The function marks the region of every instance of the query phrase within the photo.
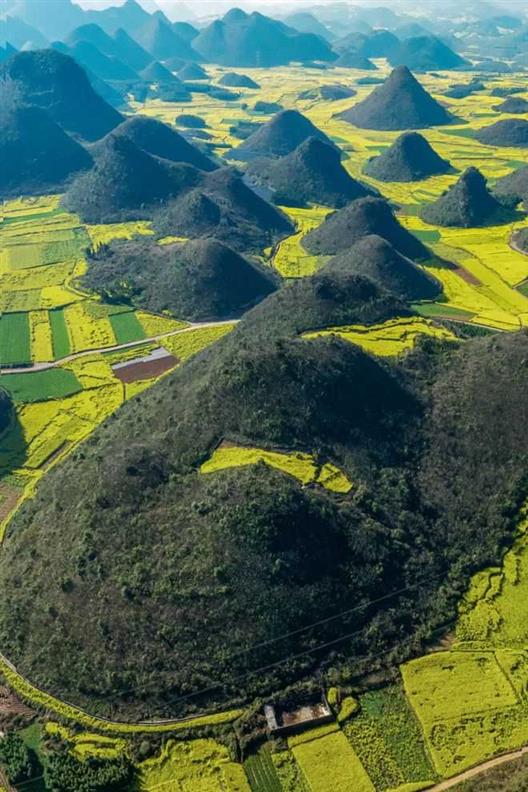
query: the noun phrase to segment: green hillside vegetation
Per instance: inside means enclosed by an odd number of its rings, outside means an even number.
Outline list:
[[[73,46],[68,47],[66,53],[69,55],[86,70],[95,75],[100,79],[111,81],[133,81],[138,79],[137,73],[131,68],[115,57],[109,57],[101,52],[93,43],[81,40],[76,42]]]
[[[347,50],[340,53],[338,59],[334,62],[336,67],[375,71],[377,68],[375,64],[367,57],[354,50]]]
[[[180,126],[191,129],[205,129],[207,125],[206,121],[202,117],[192,114],[185,113],[177,115],[175,119],[175,123]]]
[[[524,114],[528,113],[528,101],[521,97],[509,97],[503,102],[491,108],[498,112],[516,114]]]
[[[507,211],[488,190],[486,180],[477,168],[470,167],[461,176],[457,182],[453,185],[433,203],[422,207],[421,216],[426,222],[442,226],[454,226],[467,228],[499,222],[507,218]]]
[[[292,223],[281,211],[267,202],[250,189],[236,173],[229,169],[224,168],[202,177],[196,188],[169,202],[154,215],[153,225],[161,236],[177,236],[189,238],[212,236],[238,250],[246,251],[263,249],[283,237],[293,232]]]
[[[150,154],[177,163],[185,163],[204,171],[210,171],[215,170],[217,166],[195,146],[190,143],[180,134],[176,130],[156,119],[143,116],[136,116],[128,119],[117,127],[111,135],[118,136],[124,136],[132,140],[135,145]]]
[[[316,137],[310,137],[296,148],[290,155],[274,160],[257,160],[250,164],[246,172],[247,176],[256,184],[263,183],[273,191],[273,201],[280,205],[292,205],[301,206],[313,203],[339,208],[352,200],[374,194],[373,189],[352,178],[342,165],[339,150]]]
[[[200,31],[199,35],[192,42],[193,48],[208,61],[226,66],[241,67],[257,66],[262,67],[276,66],[294,61],[333,61],[336,56],[326,41],[313,33],[300,32],[278,21],[257,12],[247,14],[243,11],[235,8]]]
[[[208,80],[209,76],[204,68],[197,63],[185,63],[177,72],[179,79],[183,81]]]
[[[428,274],[414,264],[410,259],[406,258],[399,253],[383,238],[371,235],[361,239],[346,250],[331,259],[324,269],[329,273],[340,272],[364,275],[407,302],[413,302],[421,300],[431,300],[439,297],[442,290],[440,284]]]
[[[154,57],[159,60],[164,60],[171,57],[177,57],[187,61],[193,61],[197,59],[197,54],[189,42],[181,36],[162,18],[156,15],[151,15],[146,22],[138,31],[135,31],[134,37],[142,47]]]
[[[162,64],[157,61],[151,61],[140,73],[142,80],[151,83],[158,83],[162,85],[175,86],[180,86],[182,91],[186,91],[178,78]]]
[[[0,113],[0,157],[2,164],[0,171],[0,195],[20,194],[22,190],[27,194],[58,191],[72,175],[90,167],[92,163],[91,155],[77,142],[59,127],[45,111],[37,107],[27,107],[17,106],[9,108],[5,90],[6,82],[0,81],[0,99],[3,103]]]
[[[352,51],[368,58],[388,58],[397,51],[400,45],[400,40],[394,33],[387,29],[373,29],[368,23],[363,30],[353,30],[337,41],[334,46],[337,53]]]
[[[521,119],[505,119],[480,129],[475,135],[476,139],[481,143],[492,146],[521,147],[528,147],[528,121]]]
[[[490,91],[490,95],[502,98],[504,98],[514,94],[523,92],[525,88],[517,86],[496,86]]]
[[[306,90],[299,94],[299,99],[321,99],[324,101],[335,101],[351,97],[357,94],[355,90],[345,85],[329,84],[327,85],[321,85],[315,88]]]
[[[524,228],[514,233],[513,240],[516,246],[523,252],[528,253],[528,229]]]
[[[389,56],[389,62],[394,66],[406,65],[410,70],[422,71],[445,70],[468,67],[470,63],[462,57],[438,38],[431,35],[420,35],[404,39],[394,53]]]
[[[229,87],[242,88],[257,89],[261,86],[250,77],[244,74],[233,72],[227,72],[219,79],[219,84],[223,86]]]
[[[12,411],[12,404],[11,399],[8,393],[2,388],[0,388],[0,432],[2,432],[8,425],[11,419]]]
[[[122,64],[126,65],[136,73],[147,66],[152,60],[152,56],[148,53],[121,28],[111,36],[99,25],[95,23],[87,23],[80,26],[71,31],[64,41],[70,47],[80,42],[88,42],[109,58],[116,59]]]
[[[412,633],[425,634],[454,615],[455,602],[471,571],[498,557],[523,497],[523,423],[517,419],[528,382],[528,371],[520,363],[528,352],[528,336],[521,334],[471,341],[459,348],[430,342],[403,360],[383,363],[337,337],[305,341],[298,334],[317,327],[372,323],[406,313],[405,306],[368,280],[353,274],[324,272],[284,287],[247,314],[233,333],[126,406],[74,455],[50,472],[36,499],[26,502],[12,522],[0,562],[0,636],[6,652],[22,671],[47,689],[102,712],[150,715],[236,700],[286,684],[314,668],[318,655],[234,681],[234,677],[313,646],[314,634],[298,633],[252,653],[251,646],[420,580],[427,582],[373,611],[364,609],[316,631],[319,643],[368,627],[347,648],[348,667],[362,670],[355,657],[386,650],[393,662],[407,654]],[[260,465],[203,475],[196,471],[223,438],[254,447],[305,451],[331,461],[360,486],[361,495],[335,495],[315,485],[307,488],[282,473]],[[263,401],[262,392],[273,392],[274,399]],[[179,700],[207,687],[209,692]],[[454,472],[461,489],[451,488]]]
[[[279,112],[268,122],[260,127],[241,144],[230,152],[230,156],[238,160],[250,160],[259,157],[280,157],[288,154],[295,150],[301,143],[311,137],[315,137],[333,146],[327,135],[313,125],[311,121],[296,110],[285,110]]]
[[[449,162],[438,155],[423,136],[416,132],[406,132],[396,139],[392,145],[380,155],[372,158],[366,163],[363,169],[366,174],[381,181],[405,182],[418,180],[449,172],[452,168]]]
[[[400,225],[387,202],[380,198],[368,197],[354,201],[330,216],[319,226],[304,237],[302,244],[310,252],[321,255],[333,255],[348,248],[362,237],[373,234],[385,239],[402,254],[412,259],[424,259],[429,257],[427,249],[418,239]]]
[[[114,54],[123,62],[127,64],[136,71],[139,71],[147,66],[152,61],[152,56],[131,37],[123,28],[119,28],[113,35],[114,47]]]
[[[268,274],[221,243],[210,239],[160,247],[149,241],[117,243],[101,248],[90,257],[88,274],[83,281],[84,285],[110,300],[130,302],[136,306],[157,313],[168,312],[182,319],[194,321],[212,320],[238,315],[274,290],[274,283]]]
[[[23,101],[30,105],[34,105],[48,112],[52,119],[66,131],[79,136],[88,141],[96,140],[102,137],[122,121],[122,117],[118,112],[95,93],[83,69],[70,57],[49,48],[48,50],[20,52],[0,65],[0,77],[7,76],[16,81],[21,91]]]
[[[335,40],[335,36],[314,14],[307,12],[300,11],[295,13],[291,13],[285,18],[285,22],[290,26],[293,27],[301,32],[308,32],[321,36],[329,41]]]
[[[63,200],[64,206],[70,211],[76,212],[85,222],[96,223],[142,218],[151,215],[154,207],[198,183],[201,172],[190,165],[170,162],[151,155],[136,146],[129,137],[119,134],[110,134],[94,150],[94,165],[90,170],[76,178],[67,191]]]
[[[373,90],[368,97],[340,115],[344,120],[360,128],[379,130],[402,130],[417,129],[452,123],[453,119],[449,112],[432,97],[416,79],[406,66],[398,66],[384,82]]]
[[[268,114],[279,113],[284,109],[280,103],[274,102],[270,102],[263,100],[258,100],[255,104],[253,108],[256,113]]]
[[[513,171],[495,182],[492,192],[499,201],[504,202],[508,205],[515,206],[522,202],[528,207],[528,166],[522,166]]]

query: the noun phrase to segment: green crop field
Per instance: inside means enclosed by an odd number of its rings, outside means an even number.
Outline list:
[[[0,365],[8,366],[25,365],[31,363],[31,350],[30,337],[29,318],[27,313],[10,313],[0,316]]]
[[[58,399],[73,395],[83,388],[72,371],[59,368],[54,368],[46,370],[27,373],[14,374],[4,377],[1,381],[2,386],[12,395],[15,402],[24,402],[24,403],[45,401],[51,399]]]
[[[49,312],[49,318],[51,329],[53,354],[55,359],[60,359],[68,356],[71,351],[71,344],[63,309],[56,309]]]
[[[131,311],[129,312],[117,313],[110,315],[110,321],[115,337],[117,344],[123,344],[140,340],[145,338],[145,332],[135,313]]]
[[[354,748],[377,790],[394,789],[413,784],[425,786],[435,780],[436,773],[432,766],[421,740],[420,726],[406,699],[403,689],[398,685],[365,693],[360,699],[361,710],[358,715],[350,720],[344,727],[344,732]]]
[[[268,745],[263,745],[258,752],[251,755],[244,761],[244,767],[248,780],[252,792],[282,792],[282,788]]]

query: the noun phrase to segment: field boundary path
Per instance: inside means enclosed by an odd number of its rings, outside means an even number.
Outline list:
[[[0,652],[0,669],[0,673],[6,680],[7,685],[18,694],[23,701],[27,701],[33,707],[55,712],[68,720],[102,732],[110,732],[126,734],[128,732],[146,733],[154,731],[168,731],[187,725],[191,728],[210,725],[212,721],[216,724],[232,722],[242,714],[243,710],[239,709],[210,711],[174,718],[155,718],[147,720],[129,721],[120,721],[101,715],[93,715],[81,707],[49,693],[20,673],[14,664]],[[25,690],[19,690],[11,674],[29,688]],[[33,700],[28,690],[33,693],[40,694],[45,697],[45,701]]]
[[[528,754],[528,745],[519,749],[488,760],[453,777],[428,788],[427,792],[443,792],[459,784],[469,780],[483,773],[496,767],[522,757]]]
[[[36,363],[30,366],[14,367],[0,367],[0,374],[4,375],[37,372],[55,368],[82,357],[98,354],[117,352],[126,349],[143,346],[150,343],[161,341],[166,338],[204,328],[236,324],[241,320],[238,319],[225,320],[199,323],[191,323],[187,326],[153,336],[134,341],[107,347],[83,350],[53,361],[43,362]]]

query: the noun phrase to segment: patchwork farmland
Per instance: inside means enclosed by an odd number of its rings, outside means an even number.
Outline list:
[[[305,679],[312,669],[305,656],[327,642],[334,652],[309,692],[332,700],[333,723],[282,738],[266,738],[260,708],[275,656],[263,665],[261,689],[255,684],[258,713],[241,694],[230,697],[230,707],[203,708],[192,700],[195,690],[209,689],[210,678],[197,667],[194,679],[176,699],[191,700],[189,717],[124,719],[99,707],[73,706],[50,681],[50,688],[1,655],[0,669],[7,684],[38,716],[39,727],[22,733],[25,744],[44,757],[50,740],[60,741],[72,758],[130,762],[138,790],[175,789],[212,792],[418,792],[528,744],[528,556],[526,520],[519,520],[513,541],[494,566],[475,572],[456,609],[458,617],[439,634],[426,628],[406,655],[395,650],[391,675],[382,668],[395,643],[382,638],[383,621],[373,627],[373,645],[364,656],[370,685],[351,672],[342,680],[337,672],[339,639],[314,637],[294,658]],[[100,251],[115,242],[147,241],[164,249],[187,240],[179,235],[161,236],[147,219],[91,225],[64,209],[59,194],[5,200],[0,213],[0,384],[13,400],[14,416],[0,439],[0,524],[3,537],[21,504],[33,502],[51,468],[57,467],[128,401],[134,401],[161,379],[236,329],[236,319],[190,324],[169,312],[152,313],[125,301],[106,301],[80,285],[88,267],[87,250]],[[459,124],[423,130],[424,137],[457,171],[411,183],[381,182],[363,174],[365,162],[394,143],[398,133],[358,129],[338,116],[352,105],[351,98],[329,101],[298,96],[326,83],[354,85],[354,105],[372,91],[360,81],[369,72],[279,65],[273,69],[244,69],[260,87],[223,104],[206,92],[192,93],[192,102],[131,101],[131,113],[172,123],[181,110],[204,119],[210,138],[209,152],[218,157],[242,141],[233,131],[240,122],[267,122],[272,116],[251,111],[248,97],[297,109],[341,147],[345,171],[380,191],[393,204],[398,222],[426,245],[430,256],[416,265],[442,285],[440,297],[391,307],[392,315],[304,327],[295,336],[295,345],[342,342],[369,354],[382,367],[406,360],[414,350],[458,347],[465,339],[497,331],[508,334],[528,327],[528,257],[512,245],[512,235],[527,224],[524,216],[482,228],[438,227],[420,219],[420,208],[438,198],[468,166],[477,166],[491,183],[528,161],[528,148],[487,147],[472,137],[481,127],[510,115],[494,112],[493,87],[511,87],[526,95],[526,74],[488,77],[487,92],[457,100],[444,96],[453,76],[447,72],[420,74],[420,82],[456,114]],[[264,469],[264,481],[284,480],[307,498],[330,497],[332,514],[368,507],[372,541],[382,543],[385,489],[369,495],[365,459],[331,442],[306,443],[301,432],[266,420],[265,402],[282,396],[268,390],[261,370],[262,381],[260,418],[219,434],[209,433],[207,449],[185,457],[185,475],[196,475],[198,494],[189,509],[199,519],[211,511],[210,492],[228,502],[232,480],[249,481],[251,515],[255,471]],[[302,240],[325,222],[332,209],[316,204],[306,207],[281,206],[294,231],[254,256],[262,270],[287,286],[321,273],[331,256],[311,253]],[[400,522],[389,529],[400,541],[411,528],[406,491],[398,502]],[[138,558],[137,573],[121,580],[122,598],[128,604],[144,584]],[[212,574],[215,597],[234,584],[224,580],[229,565],[219,558]],[[280,580],[294,553],[290,547],[269,571],[269,578]],[[384,461],[383,486],[397,478],[393,448]],[[223,397],[207,401],[208,382],[203,380],[204,424]],[[233,391],[252,394],[241,365]],[[177,642],[169,631],[161,636],[172,653]],[[109,628],[101,619],[97,628],[110,645]],[[227,70],[208,65],[213,82]],[[265,431],[270,428],[283,442],[266,442]],[[316,424],[319,416],[307,409],[302,418]],[[298,498],[283,490],[280,506]],[[223,540],[214,534],[209,538],[216,553]],[[382,77],[389,73],[386,61],[376,61]],[[473,74],[460,71],[456,79],[468,83]],[[305,522],[320,518],[306,506]],[[125,678],[118,680],[125,691],[135,687]],[[105,668],[109,687],[117,674]],[[305,371],[314,369],[313,359],[305,358]],[[255,672],[245,669],[239,675],[244,680]],[[185,391],[173,399],[185,405]],[[321,595],[312,589],[313,607]],[[351,618],[350,635],[359,628]],[[287,370],[289,358],[278,360]],[[218,379],[226,373],[218,363]],[[431,650],[418,657],[424,644]]]

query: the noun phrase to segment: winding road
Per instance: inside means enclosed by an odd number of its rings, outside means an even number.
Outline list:
[[[428,788],[426,792],[443,792],[457,785],[473,778],[498,766],[523,757],[528,754],[528,745],[519,749],[488,760],[453,777]]]
[[[64,364],[83,357],[99,353],[109,353],[141,346],[149,343],[161,341],[166,338],[200,329],[211,327],[217,327],[239,323],[239,319],[226,320],[198,323],[191,323],[185,327],[139,340],[102,348],[96,348],[84,350],[53,361],[36,363],[31,366],[18,367],[0,368],[0,374],[5,375],[36,372],[58,367]]]

